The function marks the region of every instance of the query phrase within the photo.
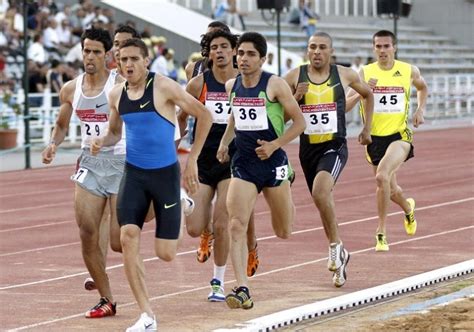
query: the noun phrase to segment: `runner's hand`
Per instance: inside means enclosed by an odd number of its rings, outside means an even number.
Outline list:
[[[185,169],[183,173],[183,185],[186,190],[189,194],[193,194],[196,193],[199,188],[198,169],[196,160],[188,158],[188,160]]]
[[[268,141],[258,139],[257,142],[260,146],[255,149],[256,153],[259,158],[259,159],[264,160],[268,159],[278,147],[272,142],[266,142]]]
[[[50,143],[42,152],[42,162],[45,164],[50,164],[53,160],[55,157],[57,147],[55,143]]]
[[[221,163],[225,163],[229,161],[230,159],[230,157],[228,153],[229,149],[228,146],[227,146],[220,144],[216,156],[217,160]]]
[[[365,128],[363,128],[363,129],[359,135],[358,138],[358,142],[362,145],[367,145],[371,143],[372,143],[371,135],[370,134],[370,130]]]
[[[90,146],[90,150],[91,154],[95,156],[96,155],[98,154],[103,145],[103,139],[101,138],[96,138],[92,140]]]
[[[300,82],[302,83],[298,83],[294,96],[294,98],[297,100],[295,101],[300,101],[303,97],[308,91],[309,87],[309,83],[307,82]]]
[[[376,85],[378,81],[378,80],[374,78],[370,78],[368,82],[367,82],[370,88],[373,89]]]
[[[412,121],[415,128],[418,128],[420,125],[424,123],[424,118],[423,113],[424,113],[422,109],[418,108],[414,114],[413,113],[413,117]]]

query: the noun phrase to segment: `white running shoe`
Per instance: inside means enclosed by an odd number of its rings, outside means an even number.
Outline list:
[[[157,331],[157,322],[155,316],[151,317],[145,312],[143,313],[142,313],[140,317],[135,324],[126,329],[126,332],[138,332],[153,331]]]
[[[193,212],[194,208],[194,203],[193,199],[191,199],[183,188],[181,188],[180,195],[183,212],[185,216],[188,216]]]
[[[342,265],[342,256],[341,258],[343,246],[341,241],[341,243],[331,243],[329,247],[328,258],[327,266],[329,271],[334,272]]]
[[[211,302],[223,302],[225,301],[225,297],[224,290],[221,284],[221,281],[217,279],[212,279],[210,283],[211,287],[211,291],[208,296],[208,301]]]
[[[346,269],[350,258],[350,254],[344,247],[343,249],[343,253],[342,262],[341,266],[337,269],[336,270],[333,275],[333,282],[334,286],[339,287],[337,288],[342,287],[345,283],[347,279]]]

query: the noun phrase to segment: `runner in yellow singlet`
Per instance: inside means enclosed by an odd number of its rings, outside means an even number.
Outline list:
[[[428,93],[426,84],[417,67],[408,63],[396,60],[395,55],[397,47],[396,36],[391,32],[384,29],[374,34],[373,39],[374,53],[377,61],[363,67],[360,73],[361,78],[367,82],[374,92],[374,112],[371,131],[372,143],[367,146],[366,151],[367,159],[373,167],[377,186],[376,196],[379,221],[376,233],[376,251],[388,251],[389,247],[387,242],[386,221],[390,199],[400,206],[405,213],[404,222],[405,230],[408,235],[415,235],[417,224],[414,214],[415,202],[414,198],[405,198],[402,189],[397,183],[396,172],[404,162],[414,156],[413,151],[413,131],[408,127],[409,105],[411,85],[414,85],[417,91],[417,107],[413,115],[412,121],[415,128],[424,123],[423,117]],[[349,94],[347,108],[353,107],[358,100],[360,96]]]

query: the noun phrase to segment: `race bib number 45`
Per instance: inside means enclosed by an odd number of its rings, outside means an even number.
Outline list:
[[[211,112],[213,119],[213,123],[220,124],[227,124],[229,116],[231,113],[231,109],[229,104],[228,97],[227,93],[223,92],[207,92],[206,96],[205,105],[207,109]]]
[[[323,134],[336,133],[338,125],[337,116],[337,105],[334,101],[334,103],[326,103],[314,105],[301,105],[301,109],[306,122],[306,128],[304,132],[306,135],[319,134]]]
[[[265,99],[261,98],[237,97],[233,99],[232,106],[232,111],[234,116],[235,122],[235,126],[237,130],[246,131],[250,131],[265,130],[269,129],[267,116],[265,103]]]
[[[403,87],[373,87],[374,99],[374,112],[379,113],[400,113],[405,111],[405,93]]]

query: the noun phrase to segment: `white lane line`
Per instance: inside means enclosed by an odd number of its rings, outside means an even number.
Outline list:
[[[75,221],[73,220],[66,220],[68,221],[63,221],[47,223],[45,224],[37,225],[22,227],[8,229],[0,230],[0,234],[1,233],[16,231],[20,231],[38,228],[43,227],[51,226],[55,226],[66,223],[71,223]]]
[[[38,195],[55,193],[69,191],[67,192],[71,192],[72,195],[73,193],[71,189],[72,188],[65,188],[61,189],[55,189],[36,191],[30,191],[19,193],[12,194],[8,194],[0,195],[0,198],[6,198],[15,197],[19,196],[23,198],[26,196],[31,195]]]
[[[48,320],[8,330],[11,331],[19,331],[34,328],[41,326],[52,324],[63,321],[84,316],[84,313],[80,313],[51,320]],[[424,236],[396,242],[390,243],[391,246],[400,245],[406,243],[444,235],[462,231],[474,228],[474,226],[469,226],[447,231],[441,232]],[[276,269],[266,272],[256,274],[253,278],[258,278],[267,275],[316,263],[326,261],[328,257],[324,257],[319,259],[293,265],[283,268]],[[209,288],[209,285],[203,286],[181,291],[160,295],[161,296],[150,297],[150,302],[165,298],[167,298],[193,292],[204,290]],[[374,250],[374,247],[367,248],[352,252],[351,255],[359,254],[365,252]],[[137,302],[129,302],[119,306],[120,308],[135,305]],[[227,284],[233,283],[237,280],[230,280],[224,283]],[[65,276],[60,278],[55,278],[56,280],[68,278]],[[0,290],[13,288],[17,287],[11,287],[9,288],[0,288]],[[187,252],[188,253],[195,253],[195,250]],[[159,258],[144,260],[147,261],[154,260]],[[75,274],[78,275],[83,275],[87,273]],[[37,283],[29,283],[33,285]],[[182,255],[186,253],[181,253]]]
[[[75,245],[80,245],[80,243],[78,240],[77,242],[73,242],[69,243],[56,245],[52,246],[45,247],[32,249],[14,252],[0,254],[0,257],[4,257],[13,255],[26,253],[33,252],[42,251],[46,250],[60,248]]]
[[[5,210],[1,210],[0,213],[7,213],[23,211],[33,210],[45,208],[55,207],[67,205],[72,205],[73,203],[71,200],[70,202],[56,203],[52,204],[48,204],[36,206],[32,206],[19,208]]]
[[[5,290],[29,286],[46,283],[54,281],[66,279],[88,274],[86,271],[70,275],[66,275],[59,277],[35,281],[21,284],[17,284],[1,287],[0,290]],[[464,199],[451,202],[447,202],[424,207],[418,208],[416,210],[423,210],[435,208],[450,205],[462,203],[467,201],[474,200],[474,196],[470,198]],[[340,226],[363,222],[377,218],[377,216],[368,218],[364,218],[341,223],[338,225]],[[393,244],[406,243],[420,239],[430,238],[430,235],[422,237],[418,237],[411,239],[390,243]],[[321,227],[292,232],[292,235],[310,232],[323,229]],[[106,270],[111,270],[124,267],[122,263],[116,265],[107,267]],[[274,234],[273,236],[258,238],[258,241],[262,241],[277,238]],[[191,254],[195,254],[195,249],[190,251],[178,253],[177,256]],[[158,257],[152,257],[143,260],[146,262],[158,260]],[[460,228],[453,230],[455,231],[473,228],[474,226],[467,227]],[[435,233],[439,235],[448,234],[452,231],[445,231],[447,232]],[[403,212],[397,212],[388,215],[400,214]],[[312,262],[302,264],[310,264],[316,261],[310,261]],[[364,251],[370,250],[371,248],[367,249],[364,249]],[[287,267],[282,269],[288,269]],[[293,266],[288,267],[292,268]]]

